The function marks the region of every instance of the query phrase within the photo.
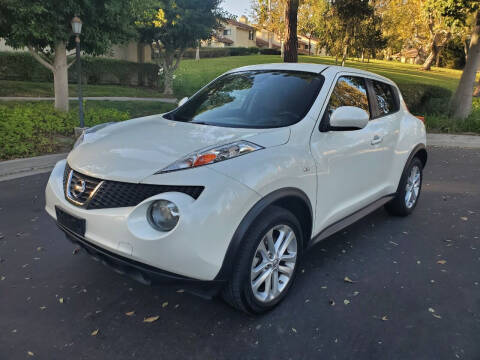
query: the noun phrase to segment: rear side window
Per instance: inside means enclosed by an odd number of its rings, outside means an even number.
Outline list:
[[[378,117],[384,116],[391,113],[396,112],[398,108],[397,102],[392,88],[390,85],[377,81],[372,81],[372,85],[375,93],[374,97],[376,100],[378,111]]]
[[[367,91],[365,79],[361,77],[347,76],[343,76],[339,78],[331,96],[328,107],[328,112],[329,116],[336,108],[343,106],[351,106],[358,107],[366,111],[370,115]]]

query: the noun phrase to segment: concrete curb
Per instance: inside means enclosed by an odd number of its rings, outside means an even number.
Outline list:
[[[29,158],[12,160],[0,162],[0,181],[3,181],[52,171],[55,163],[67,157],[67,153],[60,154],[57,154],[41,156]],[[480,136],[466,135],[432,134],[427,134],[427,142],[428,146],[432,146],[460,148],[469,148],[480,149]]]
[[[129,101],[147,101],[168,103],[175,104],[179,101],[175,98],[158,98],[136,97],[84,97],[84,100],[97,101],[122,101],[120,102]],[[50,97],[0,97],[0,101],[54,101],[54,98]],[[73,101],[79,99],[76,97],[69,97],[69,100]]]
[[[55,154],[22,159],[18,159],[0,162],[0,181],[15,179],[21,177],[43,173],[51,171],[56,163],[66,157],[68,153],[62,153],[60,154]]]
[[[436,134],[428,133],[427,136],[427,144],[430,146],[451,147],[462,148],[473,148],[477,149],[480,148],[480,136],[470,135],[464,135],[442,134]]]

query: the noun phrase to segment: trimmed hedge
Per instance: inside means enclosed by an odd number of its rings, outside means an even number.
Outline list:
[[[260,54],[265,55],[281,55],[281,51],[277,49],[264,48],[259,50]]]
[[[219,57],[238,56],[242,56],[255,54],[259,54],[259,49],[255,47],[246,48],[244,47],[223,47],[221,48],[200,48],[200,58],[214,58]],[[189,49],[184,53],[183,58],[195,59],[196,55],[196,49]]]
[[[82,70],[83,80],[88,84],[102,84],[134,86],[138,85],[154,87],[158,87],[158,72],[159,68],[156,64],[150,63],[138,63],[121,60],[86,56],[82,58]],[[27,52],[0,52],[0,80],[53,82],[53,74],[39,63]],[[76,65],[69,68],[69,81],[73,83],[77,81]]]
[[[51,103],[39,103],[24,103],[12,105],[0,105],[0,140],[0,160],[5,160],[11,158],[33,156],[57,151],[61,145],[58,140],[58,136],[65,136],[72,137],[74,128],[78,123],[78,112],[76,108],[67,113],[59,112],[54,109]],[[130,117],[128,112],[107,108],[96,108],[90,109],[86,106],[85,117],[85,126],[90,127],[102,123],[112,121],[121,121],[126,120]]]

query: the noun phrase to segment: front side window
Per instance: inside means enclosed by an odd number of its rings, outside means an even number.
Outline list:
[[[226,35],[231,35],[231,29],[224,29],[223,34]]]
[[[372,81],[373,88],[375,93],[375,97],[379,113],[378,116],[383,116],[398,110],[392,88],[390,85],[377,81]]]
[[[271,128],[288,126],[298,122],[303,119],[313,104],[323,84],[324,78],[319,74],[295,71],[281,71],[268,70],[264,71],[247,71],[228,74],[218,79],[198,93],[182,106],[165,115],[165,118],[177,121],[197,123],[219,126],[251,128]]]
[[[351,106],[358,107],[366,111],[370,115],[366,83],[364,78],[351,76],[341,76],[338,80],[332,93],[327,110],[329,115],[337,108],[343,106]]]
[[[254,32],[253,31],[249,31],[249,40],[254,40]]]

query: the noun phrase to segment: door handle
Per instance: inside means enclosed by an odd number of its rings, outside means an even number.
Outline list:
[[[383,138],[378,135],[375,135],[372,140],[371,143],[371,145],[375,145],[380,144],[383,140]]]

